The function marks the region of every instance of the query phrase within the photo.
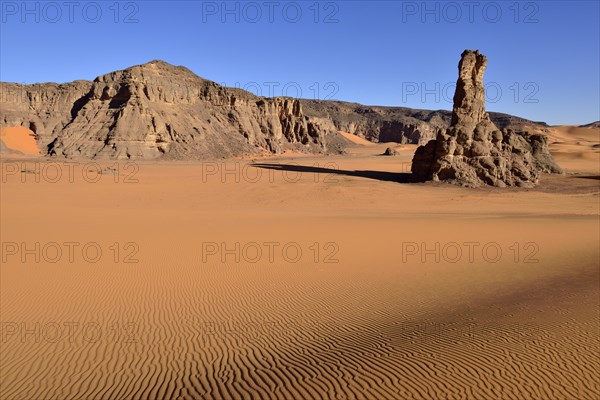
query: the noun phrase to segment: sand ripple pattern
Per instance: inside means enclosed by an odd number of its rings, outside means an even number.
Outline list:
[[[208,266],[202,269],[177,266],[175,280],[173,270],[154,268],[151,275],[139,269],[88,272],[62,286],[58,279],[21,296],[3,297],[3,321],[18,320],[10,315],[13,308],[32,307],[25,323],[30,329],[40,320],[44,326],[57,321],[76,321],[82,325],[96,322],[103,328],[100,340],[89,341],[81,335],[50,342],[48,329],[45,334],[3,337],[1,400],[98,399],[404,399],[417,400],[492,399],[596,399],[600,390],[596,371],[600,371],[597,291],[588,283],[571,292],[559,292],[552,308],[537,306],[534,298],[526,298],[511,308],[492,307],[433,313],[426,295],[421,297],[422,310],[403,304],[397,289],[399,282],[368,279],[360,272],[343,277],[334,270],[324,273],[322,280],[307,279],[316,271],[296,269],[283,272],[281,267]],[[73,299],[66,307],[55,298],[57,286]],[[36,301],[39,297],[48,300],[42,308]]]

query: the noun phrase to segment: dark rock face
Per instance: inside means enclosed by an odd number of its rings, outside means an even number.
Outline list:
[[[534,186],[538,181],[540,172],[560,172],[548,150],[547,140],[545,135],[516,132],[510,129],[499,130],[485,110],[485,95],[483,77],[488,59],[477,51],[466,50],[462,53],[459,65],[459,72],[450,127],[446,130],[440,129],[435,139],[418,148],[414,155],[411,169],[414,181],[445,181],[471,187],[486,185],[501,187],[510,186]]]

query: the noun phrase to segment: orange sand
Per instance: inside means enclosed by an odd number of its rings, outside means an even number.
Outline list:
[[[0,139],[8,149],[22,153],[26,155],[39,155],[40,151],[37,145],[33,132],[23,127],[9,127],[0,129]]]
[[[538,189],[466,189],[443,184],[400,184],[416,146],[403,146],[399,157],[379,157],[387,145],[353,146],[347,156],[260,159],[260,168],[247,161],[226,160],[213,163],[140,163],[138,172],[121,162],[118,175],[104,174],[96,184],[83,180],[80,168],[74,168],[75,179],[36,183],[32,172],[23,184],[19,175],[6,176],[2,184],[2,242],[47,249],[38,263],[33,256],[4,249],[0,278],[0,307],[2,322],[0,399],[313,399],[598,399],[599,343],[599,195],[596,153],[590,158],[586,147],[576,165],[579,175],[544,176]],[[84,259],[80,247],[95,242],[104,256],[95,264]],[[63,243],[80,242],[72,262]],[[52,243],[62,244],[63,256],[56,261]],[[477,244],[471,261],[466,243]],[[266,243],[278,243],[271,259]],[[294,263],[297,247],[303,255]]]

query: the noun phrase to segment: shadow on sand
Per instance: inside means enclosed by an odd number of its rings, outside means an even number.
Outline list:
[[[306,166],[289,164],[257,163],[252,164],[253,167],[283,171],[288,171],[304,173],[327,174],[332,174],[366,178],[383,181],[402,183],[410,183],[410,173],[400,172],[396,173],[392,172],[361,170],[344,170],[327,168]]]

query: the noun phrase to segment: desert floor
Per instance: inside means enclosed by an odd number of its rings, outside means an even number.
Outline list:
[[[2,159],[1,209],[2,263],[0,272],[1,352],[0,399],[438,399],[599,399],[600,159],[598,130],[558,126],[553,132],[551,149],[567,173],[561,176],[544,175],[537,189],[468,189],[442,184],[405,184],[415,145],[398,146],[399,157],[379,157],[387,145],[356,142],[347,156],[287,156],[256,160],[222,160],[200,163],[73,163],[20,159]]]

